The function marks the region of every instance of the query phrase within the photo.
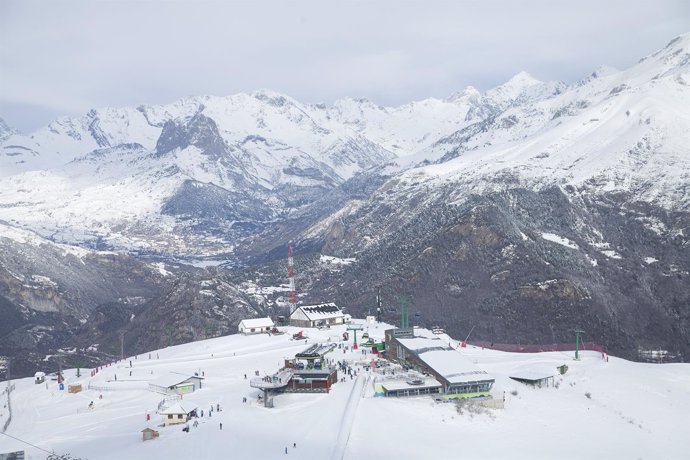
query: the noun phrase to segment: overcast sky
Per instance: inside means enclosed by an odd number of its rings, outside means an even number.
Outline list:
[[[524,69],[538,79],[574,82],[604,63],[622,69],[663,46],[678,34],[690,31],[690,0],[562,1],[383,1],[243,2],[155,1],[105,2],[39,2],[1,0],[0,5],[0,117],[23,131],[33,130],[61,114],[80,114],[93,107],[167,103],[184,96],[204,94],[225,95],[268,87],[306,102],[331,102],[345,96],[366,97],[381,105],[395,105],[432,96],[441,98],[470,84],[485,91]]]

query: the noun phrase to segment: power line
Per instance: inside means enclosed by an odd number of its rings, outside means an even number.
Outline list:
[[[52,455],[55,453],[50,451],[49,451],[40,447],[35,445],[16,437],[0,431],[0,435],[1,434],[14,439],[30,446]]]
[[[49,454],[48,459],[62,459],[69,460],[67,459],[78,460],[88,460],[86,459],[76,458],[71,456],[71,454],[56,454],[53,450],[52,452],[40,447],[21,439],[3,432],[0,433],[1,434],[16,440],[32,447],[36,449],[40,450]]]

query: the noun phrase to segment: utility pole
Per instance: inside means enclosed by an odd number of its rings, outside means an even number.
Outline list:
[[[377,292],[377,296],[376,299],[377,307],[376,311],[377,317],[377,322],[381,323],[382,317],[382,306],[381,295],[380,291],[381,289],[379,285]]]
[[[290,315],[296,310],[297,306],[297,300],[295,282],[295,274],[293,257],[292,250],[292,240],[288,244],[288,279],[289,285],[288,300],[290,307]]]
[[[121,349],[121,355],[120,353],[121,360],[124,360],[124,339],[125,331],[120,331],[120,335]]]
[[[581,334],[585,332],[579,328],[575,328],[574,331],[576,335],[576,341],[575,346],[576,344],[575,356],[575,360],[579,360],[580,359],[579,354],[579,347],[581,340]]]
[[[401,307],[401,321],[400,328],[405,329],[409,328],[409,303],[408,299],[404,296],[399,296],[398,301]]]

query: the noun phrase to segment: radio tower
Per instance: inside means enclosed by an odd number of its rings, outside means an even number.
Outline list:
[[[292,249],[292,240],[288,244],[288,276],[289,286],[288,301],[290,305],[290,315],[295,311],[297,303],[297,299],[295,287],[295,281],[294,276],[295,276],[293,260]]]

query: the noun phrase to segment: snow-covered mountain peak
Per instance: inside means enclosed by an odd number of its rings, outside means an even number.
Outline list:
[[[17,130],[11,127],[1,118],[0,119],[0,142],[6,139],[12,135],[17,133]]]
[[[258,100],[276,107],[282,107],[286,105],[291,104],[300,105],[300,103],[291,97],[281,93],[268,89],[262,89],[252,92],[251,94],[252,97]]]
[[[677,55],[683,53],[690,53],[690,32],[688,32],[678,36],[673,39],[662,49],[653,54],[653,56],[660,55]]]
[[[686,74],[690,68],[690,32],[677,37],[673,40],[663,49],[659,53],[654,56],[671,69],[668,70],[675,69]]]
[[[517,98],[529,88],[538,85],[543,84],[543,82],[534,78],[530,74],[525,71],[521,71],[504,83],[487,91],[486,93],[487,97],[513,100]]]
[[[617,68],[610,66],[605,65],[601,65],[591,74],[591,78],[601,78],[610,76],[616,74],[620,72]]]
[[[457,91],[450,94],[444,101],[446,102],[459,104],[474,103],[478,103],[481,97],[481,93],[478,89],[473,86],[467,86],[461,91]]]
[[[551,97],[560,93],[568,86],[561,82],[543,82],[534,78],[528,73],[523,71],[517,74],[505,83],[489,90],[484,94],[485,100],[490,104],[498,108],[503,110],[515,104],[522,104],[526,102],[534,102]]]

